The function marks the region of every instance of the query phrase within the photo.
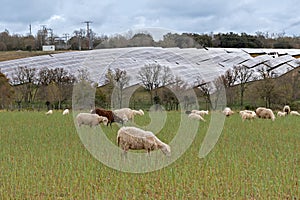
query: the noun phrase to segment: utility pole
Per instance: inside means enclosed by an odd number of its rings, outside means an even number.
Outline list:
[[[31,37],[32,33],[32,26],[33,25],[29,24],[29,34]]]
[[[65,40],[66,44],[65,49],[68,49],[68,42],[69,34],[67,33],[62,34],[65,36]]]
[[[89,49],[92,49],[92,44],[91,35],[90,28],[89,27],[90,23],[94,23],[91,21],[85,21],[82,23],[86,23],[87,27],[87,36],[89,43]]]

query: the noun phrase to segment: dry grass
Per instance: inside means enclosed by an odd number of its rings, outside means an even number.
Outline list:
[[[52,54],[61,53],[65,51],[43,52],[45,51],[30,51],[32,52],[26,51],[0,51],[0,62],[10,60],[23,58],[36,56]]]

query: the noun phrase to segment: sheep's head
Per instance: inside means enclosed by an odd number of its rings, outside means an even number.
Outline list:
[[[159,147],[163,153],[167,156],[171,156],[171,149],[169,145],[168,144],[164,144]]]
[[[107,117],[99,116],[98,120],[99,118],[99,123],[103,122],[104,125],[107,125],[108,123],[108,121]]]
[[[123,115],[121,119],[122,119],[122,123],[127,123],[128,121],[128,119],[126,115]]]
[[[124,122],[124,120],[120,117],[115,114],[116,113],[113,113],[114,121],[118,123],[123,124]]]
[[[190,114],[193,112],[189,111],[185,111],[185,114],[189,115]]]
[[[140,108],[139,112],[142,117],[144,114],[143,110],[141,109]]]
[[[287,105],[285,105],[283,109],[283,113],[284,112],[288,114],[291,112],[290,107]]]

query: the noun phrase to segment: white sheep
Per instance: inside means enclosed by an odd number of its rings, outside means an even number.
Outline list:
[[[278,117],[285,117],[287,114],[287,112],[278,111],[277,114]]]
[[[53,110],[50,110],[44,114],[49,115],[53,114]]]
[[[256,113],[254,111],[248,110],[243,110],[239,112],[241,117],[243,121],[247,119],[251,120],[255,118],[256,117]]]
[[[283,112],[286,112],[284,113],[290,114],[291,111],[290,106],[286,105],[283,107]]]
[[[254,111],[248,110],[242,110],[238,113],[242,116],[242,114],[247,113],[254,115],[256,113]]]
[[[271,119],[273,121],[275,120],[275,116],[272,110],[267,108],[262,107],[258,107],[255,112],[256,112],[256,115],[260,118],[267,119]]]
[[[139,128],[135,127],[122,127],[118,130],[117,137],[117,142],[118,146],[120,146],[123,151],[124,155],[125,153],[125,156],[129,149],[134,150],[140,150],[144,149],[148,152],[149,156],[151,151],[159,149],[167,156],[171,156],[171,150],[169,145],[163,142],[156,137],[152,132],[143,130]]]
[[[194,113],[190,113],[188,116],[188,118],[197,120],[205,122],[205,120],[201,115]]]
[[[202,117],[209,114],[209,111],[207,110],[192,110],[191,113],[195,113],[202,116]]]
[[[65,109],[62,114],[62,115],[66,115],[69,114],[70,110],[69,112],[69,109]]]
[[[124,119],[125,122],[129,120],[133,121],[135,115],[139,115],[143,116],[144,114],[143,110],[139,109],[141,110],[135,110],[128,108],[120,108],[122,109],[117,109],[113,111],[113,113],[122,119]]]
[[[228,117],[234,114],[234,112],[228,107],[227,107],[223,110],[223,114],[224,114]]]
[[[290,115],[293,115],[300,116],[300,113],[297,111],[290,111]]]
[[[107,125],[108,121],[108,119],[107,118],[103,116],[99,116],[98,114],[84,113],[80,113],[76,116],[76,120],[79,127],[82,125],[89,125],[90,127],[99,125],[102,121],[104,125]]]

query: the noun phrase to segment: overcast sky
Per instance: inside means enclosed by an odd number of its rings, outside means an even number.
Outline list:
[[[6,29],[12,34],[22,34],[24,35],[29,33],[29,24],[32,24],[32,34],[36,35],[38,29],[45,25],[53,30],[56,35],[60,36],[64,33],[72,34],[75,30],[82,28],[86,28],[84,21],[92,21],[90,28],[98,35],[111,35],[137,29],[159,28],[167,31],[170,30],[181,32],[198,33],[225,33],[229,32],[254,34],[258,31],[273,33],[280,33],[284,32],[288,35],[300,36],[300,26],[299,1],[293,0],[202,0],[90,0],[23,0],[19,1],[15,0],[0,0],[0,33]]]

